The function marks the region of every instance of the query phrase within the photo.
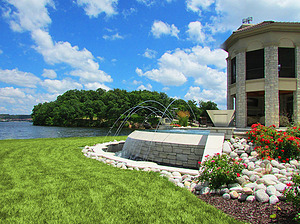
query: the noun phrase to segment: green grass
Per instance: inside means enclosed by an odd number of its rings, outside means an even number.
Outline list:
[[[175,186],[166,179],[159,177],[159,173],[124,170],[108,166],[95,160],[89,159],[83,156],[80,147],[87,145],[92,145],[103,141],[103,137],[84,138],[38,139],[22,140],[0,140],[0,223],[113,223],[228,223],[232,224],[237,222],[220,211],[198,199],[188,191]],[[127,137],[117,137],[124,140]]]

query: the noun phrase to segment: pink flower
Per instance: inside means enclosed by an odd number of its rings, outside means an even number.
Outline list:
[[[246,168],[247,168],[247,164],[243,163],[243,164],[245,167]]]
[[[213,162],[215,162],[215,160],[210,161]]]
[[[221,167],[218,167],[217,170],[221,169]]]

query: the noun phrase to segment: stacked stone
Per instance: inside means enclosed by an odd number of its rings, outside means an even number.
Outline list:
[[[241,176],[237,178],[237,183],[222,187],[215,192],[219,193],[224,199],[237,199],[240,201],[246,201],[250,202],[257,201],[264,203],[269,202],[270,204],[274,204],[281,200],[285,200],[283,193],[288,183],[292,183],[291,179],[293,174],[299,174],[300,165],[297,160],[293,160],[288,163],[280,163],[275,160],[261,160],[259,157],[252,144],[247,144],[246,139],[232,138],[231,137],[230,142],[225,141],[223,145],[223,152],[232,158],[239,160],[247,165],[247,168],[242,171]],[[198,189],[201,189],[208,188],[207,183],[199,183],[195,189],[197,194],[203,193]],[[210,192],[210,190],[206,189],[205,192]]]

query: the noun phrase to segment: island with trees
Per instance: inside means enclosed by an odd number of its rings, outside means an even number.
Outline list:
[[[55,101],[42,103],[34,106],[31,116],[34,125],[54,126],[91,127],[109,127],[113,125],[115,121],[122,117],[122,114],[140,104],[144,106],[131,115],[126,124],[128,126],[136,126],[143,123],[146,117],[148,122],[151,126],[155,126],[159,122],[159,118],[156,114],[151,112],[148,108],[155,108],[161,111],[165,111],[165,107],[169,106],[168,110],[177,118],[185,125],[189,122],[201,121],[200,117],[207,117],[205,109],[218,109],[216,104],[210,101],[206,102],[200,100],[198,108],[196,101],[192,100],[185,101],[181,99],[176,100],[161,92],[151,91],[146,90],[128,91],[119,89],[115,89],[107,91],[100,88],[96,90],[70,90],[59,96]]]

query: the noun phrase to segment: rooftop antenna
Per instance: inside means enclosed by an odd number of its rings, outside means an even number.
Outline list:
[[[253,17],[250,17],[242,19],[242,24],[250,24],[251,22],[252,20],[253,22]]]

